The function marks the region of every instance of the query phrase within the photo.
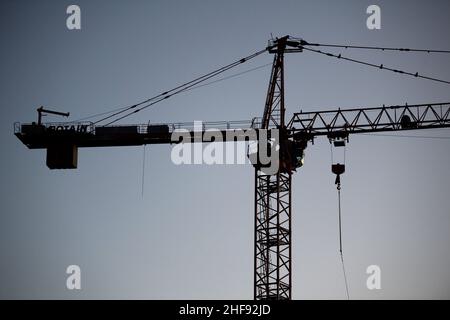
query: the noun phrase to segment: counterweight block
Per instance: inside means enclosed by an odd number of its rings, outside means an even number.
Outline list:
[[[49,169],[77,169],[78,149],[76,145],[70,144],[61,144],[59,145],[53,145],[48,147],[47,150],[46,163]]]

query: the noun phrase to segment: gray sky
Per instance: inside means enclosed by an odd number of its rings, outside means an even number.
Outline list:
[[[135,103],[265,47],[271,33],[275,36],[289,34],[314,42],[445,49],[450,49],[449,1],[375,1],[381,8],[381,30],[367,30],[365,9],[374,1],[25,1],[0,1],[1,135],[0,298],[252,299],[253,291],[253,170],[250,165],[206,166],[175,166],[170,159],[171,146],[147,146],[144,198],[140,197],[143,147],[80,149],[78,170],[50,171],[45,165],[45,150],[29,151],[13,134],[13,123],[36,121],[36,108],[41,105],[70,112],[72,119]],[[448,206],[450,140],[369,136],[351,136],[347,151],[347,171],[342,178],[343,242],[351,299],[450,298],[450,214]],[[337,199],[334,178],[330,170],[330,148],[327,140],[319,139],[307,149],[305,166],[293,176],[293,299],[346,298],[338,252]],[[449,86],[383,72],[306,52],[286,57],[286,102],[288,112],[388,104],[450,102]],[[251,119],[262,114],[271,67],[266,68],[177,96],[123,122],[131,123]],[[450,56],[438,55],[347,51],[348,56],[450,80]],[[82,291],[67,291],[65,268],[72,263],[82,267]],[[66,30],[66,7],[74,2],[81,7],[82,31]],[[382,269],[382,290],[366,289],[366,268],[375,263]],[[273,56],[265,54],[230,74],[270,63]],[[449,129],[416,132],[412,134],[449,137]]]

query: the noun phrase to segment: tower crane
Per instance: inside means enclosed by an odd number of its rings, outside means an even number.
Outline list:
[[[185,123],[143,124],[135,125],[112,125],[113,121],[105,125],[89,122],[41,123],[41,113],[45,112],[58,115],[68,116],[68,114],[38,108],[39,118],[37,123],[15,123],[14,128],[15,134],[29,149],[47,149],[46,164],[51,169],[73,169],[77,167],[77,149],[87,147],[135,146],[151,144],[173,144],[171,136],[180,129],[184,129],[199,142],[211,142],[205,139],[203,134],[213,128],[226,139],[231,136],[232,141],[243,137],[241,129],[253,129],[259,132],[277,129],[279,133],[278,171],[271,173],[264,172],[264,166],[258,161],[252,161],[255,170],[254,179],[254,299],[292,299],[292,232],[291,228],[292,206],[291,182],[293,173],[302,166],[302,157],[307,146],[320,136],[325,136],[332,142],[343,145],[352,134],[430,129],[450,127],[450,102],[406,105],[396,105],[368,108],[339,109],[310,112],[296,112],[287,120],[284,96],[284,54],[307,50],[316,52],[340,59],[344,57],[323,52],[310,48],[321,44],[312,44],[300,39],[287,36],[271,40],[266,48],[258,53],[238,61],[234,66],[244,62],[264,52],[268,52],[274,56],[268,90],[262,117],[246,122],[225,121],[205,124],[201,129],[191,127]],[[148,104],[138,110],[135,104],[125,111],[133,114],[180,91],[180,86],[170,91],[143,102]],[[401,73],[409,73],[384,67],[382,64],[379,68]],[[214,72],[207,75],[206,80],[219,73]],[[412,76],[438,80],[412,73]],[[192,86],[196,82],[189,82],[187,86]],[[235,135],[226,135],[232,131]],[[225,67],[218,70],[229,70]]]

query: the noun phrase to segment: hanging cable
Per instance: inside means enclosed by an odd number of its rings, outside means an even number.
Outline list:
[[[214,84],[220,82],[246,74],[272,65],[274,63],[270,62],[272,63],[269,63],[252,68],[235,74],[228,76],[212,81],[202,84],[195,86],[186,90],[185,91],[185,92],[190,91],[196,89]]]
[[[389,47],[367,46],[345,45],[331,44],[309,43],[305,41],[303,41],[302,45],[312,46],[329,47],[337,48],[352,49],[374,50],[387,51],[411,52],[430,53],[450,53],[450,50],[444,50],[426,49],[422,49],[400,48]]]
[[[379,65],[363,61],[345,57],[340,54],[338,55],[331,53],[313,49],[303,47],[303,49],[309,51],[336,58],[368,66],[376,68],[382,70],[393,71],[391,72],[408,75],[415,77],[447,84],[450,84],[450,81],[443,80],[426,76],[420,75],[418,72],[414,73],[409,72],[391,68],[384,66],[383,64]]]
[[[124,110],[129,107],[125,106],[127,107],[120,107],[112,110],[99,113],[88,116],[71,121],[73,122],[78,122],[94,118],[104,115],[108,114],[122,110]]]
[[[342,257],[342,232],[341,213],[341,200],[340,193],[341,187],[340,182],[337,186],[338,196],[338,215],[339,233],[339,250]]]
[[[192,80],[155,96],[147,99],[138,103],[125,108],[125,109],[116,112],[93,123],[96,124],[112,118],[132,109],[136,110],[127,113],[123,116],[109,122],[106,126],[147,108],[161,101],[169,98],[201,83],[224,72],[252,59],[258,56],[267,51],[267,48],[235,61],[234,62]],[[146,105],[138,109],[136,108],[143,105]]]
[[[435,136],[411,135],[406,135],[386,134],[381,134],[367,133],[362,135],[366,136],[385,137],[389,137],[408,138],[427,139],[433,139],[450,140],[450,137],[448,136]]]
[[[156,99],[164,97],[163,99],[158,100],[158,102],[163,100],[169,97],[171,93],[188,85],[195,82],[200,83],[202,79],[214,74],[216,75],[229,69],[228,68],[249,60],[266,51],[267,48],[254,54],[248,56],[200,77],[178,86],[170,90],[157,95],[135,104],[92,115],[75,120],[74,122],[86,120],[105,115],[107,116],[93,123],[96,124],[121,114],[129,110],[134,109],[139,106],[150,102]],[[420,49],[386,47],[372,46],[365,46],[347,45],[333,44],[311,43],[299,38],[292,38],[300,40],[301,46],[314,46],[329,47],[349,49],[361,49],[374,50],[389,51],[412,52],[437,53],[450,53],[450,50]],[[190,90],[228,79],[266,66],[271,64],[267,64],[238,74],[227,77],[201,85],[197,85],[181,91],[179,92]],[[408,74],[413,76],[446,83],[450,83],[447,81],[426,77],[418,75],[418,73],[414,74],[400,71],[401,70],[390,69],[375,65],[367,64],[379,68],[383,68],[390,71]],[[351,59],[340,57],[346,60],[357,62]],[[303,49],[314,51],[313,49],[303,47]],[[327,54],[318,50],[316,52]]]
[[[146,146],[144,143],[143,148],[143,155],[142,172],[141,189],[141,193],[142,199],[144,196],[144,192],[145,174],[145,164],[146,150]]]
[[[350,299],[349,294],[348,283],[346,273],[344,260],[343,256],[342,233],[342,228],[341,205],[341,184],[340,175],[345,173],[346,150],[345,141],[346,136],[339,138],[330,138],[331,163],[331,167],[332,171],[336,176],[335,183],[337,188],[338,196],[338,218],[339,240],[339,250],[343,273],[345,284],[346,291],[346,295],[348,300]],[[343,164],[338,163],[334,164],[333,145],[336,147],[344,147],[344,158]]]
[[[341,209],[341,196],[340,191],[341,189],[340,182],[337,187],[338,195],[338,201],[339,221],[339,248],[341,261],[346,290],[347,300],[351,299],[350,298],[349,295],[349,291],[347,278],[346,273],[344,260],[343,256],[342,237],[342,230]]]

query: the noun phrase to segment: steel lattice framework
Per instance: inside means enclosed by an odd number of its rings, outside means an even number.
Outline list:
[[[307,137],[311,137],[323,135],[332,136],[338,134],[386,132],[387,131],[410,130],[443,127],[448,127],[450,118],[450,103],[435,103],[433,104],[425,104],[386,106],[370,108],[326,110],[328,111],[294,113],[294,114],[288,125],[290,132]]]
[[[255,170],[255,200],[256,204],[255,233],[255,299],[290,299],[291,295],[291,173],[279,173],[275,175],[261,175]]]

